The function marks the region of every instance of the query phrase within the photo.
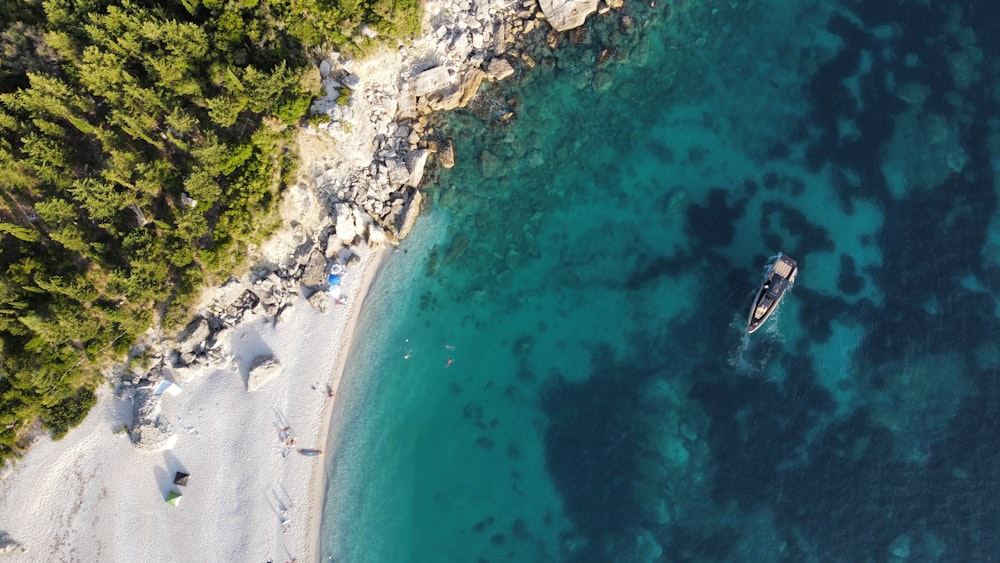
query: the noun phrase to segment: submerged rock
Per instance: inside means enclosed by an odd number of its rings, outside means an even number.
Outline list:
[[[439,161],[442,167],[449,169],[455,167],[455,155],[454,144],[451,139],[447,139],[441,144],[438,156]]]
[[[503,176],[506,170],[506,163],[500,158],[488,150],[483,150],[479,157],[481,174],[486,178],[498,178]]]
[[[902,560],[902,559],[906,559],[910,556],[911,548],[910,546],[911,542],[909,535],[903,534],[895,539],[890,545],[889,549],[890,555],[894,558]]]

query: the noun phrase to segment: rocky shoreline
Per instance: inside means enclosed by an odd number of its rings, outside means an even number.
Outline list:
[[[208,290],[198,305],[194,320],[175,337],[151,329],[131,356],[144,357],[149,369],[137,369],[137,363],[118,369],[116,392],[133,403],[132,425],[126,429],[134,445],[152,450],[170,446],[175,430],[159,416],[161,395],[169,383],[181,385],[218,367],[232,367],[237,360],[225,344],[232,329],[243,322],[262,316],[277,325],[293,300],[300,294],[322,313],[341,302],[330,282],[331,270],[348,276],[360,253],[397,245],[413,226],[423,201],[419,188],[430,166],[452,167],[455,161],[454,140],[442,137],[433,124],[433,114],[467,106],[475,99],[483,81],[495,82],[514,76],[517,67],[531,69],[539,52],[552,52],[562,32],[580,27],[589,14],[622,9],[622,0],[568,2],[557,5],[549,0],[523,0],[503,7],[467,0],[430,1],[425,8],[424,35],[409,45],[399,45],[389,66],[381,54],[375,67],[367,60],[351,60],[334,53],[318,64],[325,95],[314,102],[308,125],[300,129],[301,181],[285,191],[282,211],[285,227],[256,252],[249,272],[217,288]],[[251,369],[247,392],[282,372],[276,358],[258,358]],[[492,110],[498,125],[516,118],[513,105],[501,100]],[[624,26],[631,24],[627,15],[622,16]]]

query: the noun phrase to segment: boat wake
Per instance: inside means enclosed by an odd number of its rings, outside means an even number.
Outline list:
[[[728,365],[741,375],[760,375],[765,371],[769,363],[784,340],[783,336],[778,329],[779,323],[773,322],[759,330],[752,335],[746,331],[745,319],[737,313],[729,327],[740,335],[730,350],[727,361]],[[776,311],[774,315],[776,319],[780,316],[780,311]]]
[[[742,336],[729,352],[728,364],[744,375],[759,375],[764,373],[770,360],[783,346],[784,338],[778,330],[779,305],[784,294],[793,286],[798,270],[796,261],[780,252],[768,260],[761,285],[752,300],[749,318],[745,325],[742,318],[738,316],[729,324]],[[774,320],[768,324],[764,323],[773,316]],[[758,336],[752,337],[755,332]]]

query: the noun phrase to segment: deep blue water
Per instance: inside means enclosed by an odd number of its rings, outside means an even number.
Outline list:
[[[624,11],[589,19],[584,32],[563,36],[559,48],[532,52],[538,65],[497,86],[487,85],[474,106],[443,117],[439,130],[454,139],[459,163],[426,186],[430,209],[387,265],[374,286],[338,405],[324,526],[323,555],[344,562],[863,561],[1000,561],[1000,387],[1000,238],[995,171],[1000,165],[1000,10],[985,2],[765,1],[628,3]],[[746,315],[766,264],[779,250],[799,260],[798,280],[766,327],[746,336]]]

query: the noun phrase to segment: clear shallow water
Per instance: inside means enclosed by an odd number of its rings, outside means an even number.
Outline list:
[[[634,22],[627,34],[618,18],[591,18],[586,38],[535,56],[540,66],[485,94],[478,106],[449,116],[442,129],[455,138],[459,164],[427,188],[433,207],[376,281],[340,400],[325,520],[323,553],[339,561],[991,561],[1000,550],[996,437],[1000,272],[1000,224],[996,219],[997,102],[989,92],[997,78],[995,14],[976,1],[935,6],[864,2],[770,2],[628,7]],[[769,257],[781,250],[800,261],[798,284],[765,328],[748,338],[743,331],[750,300]],[[512,107],[518,120],[501,128],[495,118]]]

